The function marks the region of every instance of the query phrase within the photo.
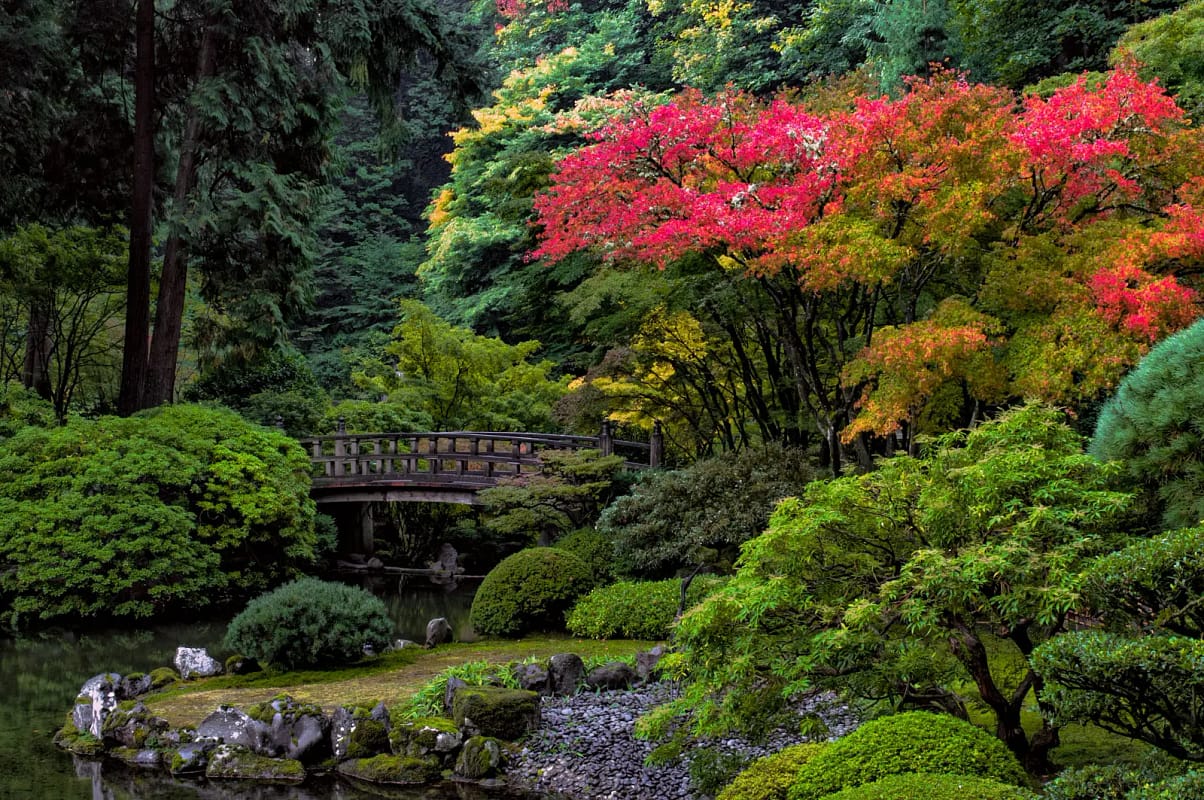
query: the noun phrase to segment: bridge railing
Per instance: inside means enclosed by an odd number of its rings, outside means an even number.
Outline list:
[[[597,449],[605,455],[622,454],[630,468],[658,467],[663,456],[659,426],[655,429],[651,442],[645,443],[613,439],[609,423],[604,423],[599,436],[466,431],[350,434],[343,432],[299,440],[309,453],[316,484],[376,478],[466,482],[493,485],[498,479],[537,472],[540,464],[539,451]]]

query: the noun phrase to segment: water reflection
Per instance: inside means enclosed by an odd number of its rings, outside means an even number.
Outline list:
[[[408,800],[475,800],[484,796],[476,787],[448,786],[427,789],[385,790],[352,787],[336,780],[318,780],[301,787],[271,787],[224,782],[177,782],[158,772],[144,772],[106,763],[104,767],[59,751],[51,742],[83,681],[101,671],[142,672],[170,663],[177,646],[207,647],[215,656],[227,656],[221,645],[227,623],[224,619],[154,626],[143,630],[94,630],[78,632],[46,632],[15,640],[0,638],[0,797],[4,800],[243,800],[363,800],[374,797],[393,797]],[[351,577],[344,580],[366,586],[385,601],[396,624],[397,637],[421,641],[429,618],[446,616],[461,640],[473,639],[467,615],[477,583],[464,584],[454,591],[410,579],[402,586],[395,576]]]

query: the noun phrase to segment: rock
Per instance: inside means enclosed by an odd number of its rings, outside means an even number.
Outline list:
[[[242,675],[260,671],[261,667],[256,659],[237,654],[226,659],[224,667],[227,674],[238,675]]]
[[[426,628],[425,647],[429,649],[441,644],[451,643],[453,636],[453,631],[447,619],[440,616],[429,621]]]
[[[642,683],[654,682],[660,679],[659,662],[666,652],[664,646],[658,644],[649,650],[637,653],[635,657],[635,670],[638,680]]]
[[[106,717],[102,726],[102,738],[106,745],[137,749],[160,745],[159,737],[168,731],[170,726],[166,720],[152,715],[143,703],[139,702],[130,708],[119,707]]]
[[[598,667],[590,671],[585,680],[586,684],[590,689],[611,691],[629,689],[636,680],[637,676],[633,668],[625,663],[615,661]]]
[[[153,678],[149,675],[138,673],[133,673],[122,678],[119,685],[118,694],[122,699],[130,699],[135,698],[150,691],[153,685]]]
[[[452,709],[454,695],[457,690],[468,685],[464,680],[456,677],[450,677],[447,682],[444,697],[444,709],[446,713],[450,714]]]
[[[203,740],[183,744],[176,750],[172,756],[169,767],[171,774],[175,776],[181,776],[198,775],[204,773],[208,763],[208,755],[217,747],[217,743],[209,740]]]
[[[459,564],[459,554],[451,544],[446,542],[441,545],[435,560],[428,565],[434,574],[431,577],[431,582],[436,584],[453,583],[459,575],[463,574],[464,570]]]
[[[330,721],[318,706],[298,703],[289,696],[280,696],[267,703],[254,706],[248,710],[248,715],[268,725],[271,756],[299,760],[305,763],[314,763],[330,756]]]
[[[364,566],[367,569],[373,571],[379,571],[383,570],[385,565],[381,559],[375,556],[368,559]]]
[[[421,718],[416,720],[403,719],[395,720],[389,735],[389,743],[394,754],[415,757],[426,757],[430,756],[450,761],[450,757],[458,750],[463,740],[463,735],[450,718]]]
[[[180,680],[180,675],[172,667],[162,667],[152,670],[149,674],[152,690],[158,689]]]
[[[223,669],[222,664],[208,654],[206,649],[200,648],[178,647],[172,663],[183,679],[187,680],[196,677],[209,677],[221,674]]]
[[[580,657],[571,653],[553,655],[549,661],[549,668],[550,689],[552,694],[566,696],[575,694],[581,685],[585,672],[584,663]]]
[[[216,740],[227,745],[242,747],[261,755],[273,756],[278,754],[274,746],[268,725],[231,706],[222,705],[202,721],[196,730],[197,737]]]
[[[465,742],[456,761],[455,775],[474,781],[498,777],[504,768],[506,761],[504,743],[494,738],[479,736],[473,736]]]
[[[375,709],[371,711],[362,707],[343,706],[336,709],[331,720],[330,736],[332,753],[337,762],[351,758],[364,758],[390,752],[390,742],[387,722],[379,718]]]
[[[218,746],[210,753],[204,776],[210,779],[237,779],[272,784],[298,784],[305,780],[306,770],[299,760],[268,758],[241,747],[224,744]]]
[[[551,688],[548,670],[541,664],[519,664],[514,667],[514,674],[520,688],[530,691],[534,691],[542,695],[551,695]]]
[[[160,769],[163,765],[163,755],[161,751],[150,749],[143,749],[119,747],[108,751],[107,755],[121,761],[128,766],[140,769]]]
[[[392,755],[380,755],[372,758],[352,759],[340,762],[336,769],[339,774],[358,780],[374,783],[409,785],[423,784],[440,779],[442,770],[438,760],[431,758],[426,759]]]
[[[407,639],[396,639],[389,648],[392,650],[402,650],[408,647],[419,647],[418,643]]]
[[[539,727],[539,695],[529,691],[486,686],[471,687],[466,686],[456,689],[453,700],[452,713],[455,724],[468,736],[489,736],[514,741]]]
[[[116,673],[102,673],[89,679],[81,686],[72,713],[72,722],[79,732],[88,734],[101,740],[104,721],[117,707],[122,676]]]

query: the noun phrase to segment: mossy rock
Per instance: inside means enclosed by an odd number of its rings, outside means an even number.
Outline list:
[[[507,758],[506,743],[496,738],[480,736],[473,736],[464,743],[456,762],[455,775],[470,780],[483,780],[497,777],[504,770]]]
[[[338,773],[349,778],[372,783],[404,785],[420,785],[440,780],[443,771],[437,758],[419,758],[385,754],[370,758],[352,759],[341,762],[336,769]]]
[[[56,745],[74,754],[87,757],[97,757],[103,754],[105,750],[103,742],[89,733],[81,731],[76,727],[69,713],[65,724],[55,735],[53,740]]]
[[[756,760],[745,769],[726,787],[718,795],[716,800],[786,800],[789,790],[802,766],[825,747],[825,742],[799,744],[787,747],[778,752]]]
[[[364,758],[390,752],[391,747],[390,737],[383,722],[369,717],[357,722],[356,726],[351,733],[347,751],[347,758]]]
[[[913,800],[920,797],[926,800],[1036,800],[1036,795],[1022,788],[990,779],[967,776],[920,773],[895,775],[827,795],[820,800]]]
[[[163,667],[152,670],[149,674],[151,678],[151,690],[157,690],[175,683],[180,680],[180,675],[176,670],[170,667]]]
[[[306,776],[306,770],[299,760],[270,758],[256,754],[245,748],[225,745],[221,745],[210,754],[205,776],[210,779],[232,779],[253,781],[257,783],[280,784],[295,784],[303,782]]]
[[[468,736],[485,736],[514,741],[535,730],[539,723],[539,696],[536,692],[499,687],[479,686],[466,686],[456,689],[453,697],[452,710],[454,723]]]
[[[464,737],[461,731],[451,719],[436,717],[428,717],[416,719],[392,719],[389,735],[389,744],[394,754],[421,757],[433,754],[439,756],[452,753],[459,749]]]
[[[147,748],[118,747],[108,751],[107,755],[131,767],[142,769],[160,769],[163,765],[163,751]]]

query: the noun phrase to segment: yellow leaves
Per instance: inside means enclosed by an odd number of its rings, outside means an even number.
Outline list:
[[[448,208],[455,197],[453,189],[449,186],[445,186],[436,197],[432,204],[428,217],[431,229],[436,229],[440,228],[448,222],[452,218]]]

